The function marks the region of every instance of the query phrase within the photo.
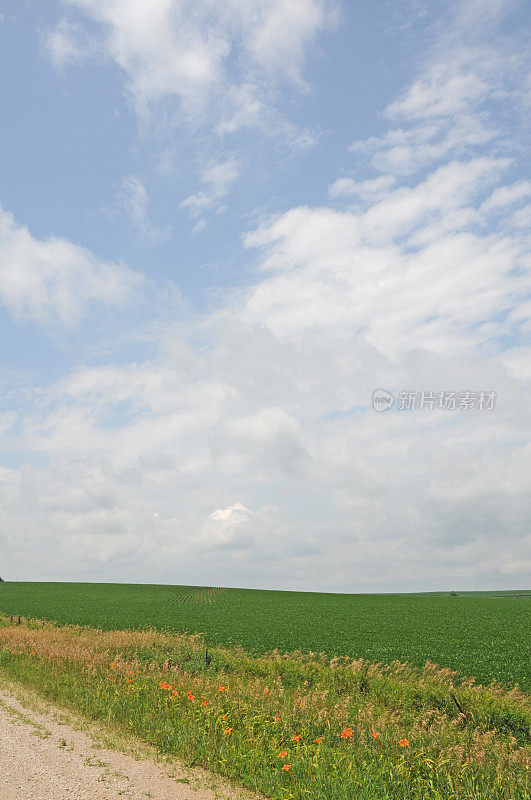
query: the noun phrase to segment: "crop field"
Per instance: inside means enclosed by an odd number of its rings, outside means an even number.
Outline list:
[[[0,582],[0,612],[50,620],[63,624],[85,625],[106,630],[153,628],[181,633],[203,633],[209,646],[241,644],[246,650],[261,654],[276,650],[283,652],[323,653],[387,664],[397,660],[419,667],[430,661],[486,684],[494,680],[509,686],[517,683],[527,692],[531,687],[529,668],[531,657],[529,629],[530,592],[515,592],[412,595],[352,595],[153,585]]]

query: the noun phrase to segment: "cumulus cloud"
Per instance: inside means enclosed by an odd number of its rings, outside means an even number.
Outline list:
[[[79,321],[91,304],[96,303],[110,306],[122,304],[131,298],[142,282],[141,276],[124,266],[105,262],[86,249],[78,246],[63,238],[53,236],[46,239],[35,239],[28,229],[16,223],[12,214],[0,208],[0,298],[9,311],[18,318],[28,317],[40,323],[58,322],[69,326]]]
[[[250,547],[255,543],[255,536],[251,529],[254,513],[240,502],[234,504],[224,509],[217,509],[210,514],[202,529],[201,536],[202,542],[207,549],[218,548],[228,548],[232,550],[238,550]]]

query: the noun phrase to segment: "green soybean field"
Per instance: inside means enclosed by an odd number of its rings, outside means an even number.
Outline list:
[[[508,592],[363,595],[202,587],[124,584],[2,582],[0,586],[0,612],[103,629],[145,628],[203,634],[209,645],[239,645],[256,653],[302,651],[365,659],[376,662],[408,661],[419,667],[430,661],[476,679],[478,683],[498,682],[506,686],[517,684],[527,692],[531,687],[529,668],[531,657],[529,619],[531,591]]]

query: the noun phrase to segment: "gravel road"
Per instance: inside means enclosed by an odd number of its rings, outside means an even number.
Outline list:
[[[24,690],[0,687],[0,800],[148,800],[253,800],[250,793],[231,788],[206,773],[185,771],[175,763],[158,763],[141,743],[129,753],[106,747],[101,743],[101,732],[85,724],[81,730],[77,721],[49,706],[40,705],[36,711],[34,696],[25,695]]]

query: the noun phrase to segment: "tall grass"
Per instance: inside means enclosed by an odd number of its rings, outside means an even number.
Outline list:
[[[511,692],[493,684],[485,688],[429,663],[422,669],[396,662],[386,666],[361,660],[330,659],[324,655],[280,654],[253,656],[238,648],[217,648],[207,653],[201,637],[151,631],[104,631],[32,621],[17,625],[0,618],[0,670],[58,703],[139,737],[163,751],[224,775],[275,800],[429,800],[521,800],[527,797],[531,708],[529,697],[515,688]]]

